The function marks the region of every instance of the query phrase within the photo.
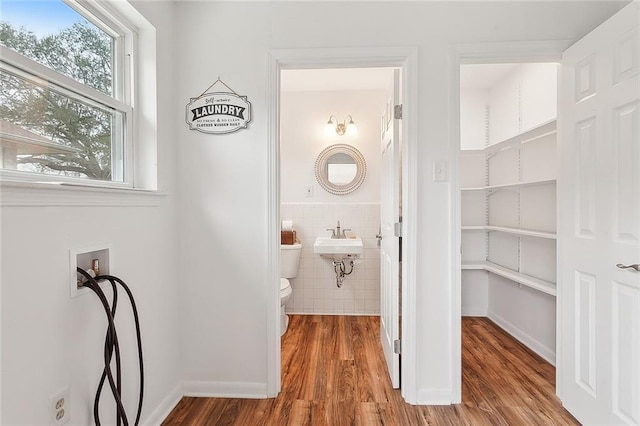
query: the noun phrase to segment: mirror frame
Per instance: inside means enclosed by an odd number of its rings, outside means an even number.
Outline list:
[[[334,144],[321,151],[316,160],[315,165],[315,173],[316,179],[322,188],[328,192],[335,195],[345,195],[351,193],[361,186],[366,176],[366,162],[364,157],[358,149],[350,145],[344,144]],[[327,174],[327,163],[329,158],[333,155],[340,153],[348,155],[355,161],[357,169],[356,175],[351,182],[344,184],[336,184],[329,182]]]

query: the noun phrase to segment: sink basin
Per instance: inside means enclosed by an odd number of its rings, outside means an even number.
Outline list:
[[[338,239],[324,236],[320,236],[316,238],[314,245],[314,253],[322,255],[333,256],[340,256],[344,257],[348,256],[352,257],[356,257],[363,252],[363,243],[361,238],[352,238]]]

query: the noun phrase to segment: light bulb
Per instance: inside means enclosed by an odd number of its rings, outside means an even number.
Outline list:
[[[325,130],[325,135],[328,137],[334,136],[336,131],[335,129],[335,125],[330,121],[326,123]]]
[[[352,136],[357,136],[357,128],[352,119],[347,125],[346,130],[346,134],[349,136],[354,137]]]

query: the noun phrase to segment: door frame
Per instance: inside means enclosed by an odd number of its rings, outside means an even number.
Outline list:
[[[561,62],[562,54],[576,40],[551,40],[549,41],[525,41],[482,43],[460,43],[451,48],[449,65],[451,70],[449,83],[450,97],[450,148],[451,178],[452,222],[451,236],[453,243],[451,257],[453,283],[452,294],[451,324],[452,342],[452,403],[462,403],[461,389],[462,385],[461,304],[461,222],[460,165],[459,155],[460,147],[460,65],[467,64]],[[562,296],[562,285],[558,279],[556,302],[556,378],[563,367],[560,347],[561,335],[559,301]],[[561,397],[561,388],[557,380],[556,394]],[[558,265],[562,263],[558,255]]]
[[[269,51],[267,81],[267,202],[267,247],[265,288],[268,294],[267,315],[267,397],[276,397],[281,389],[280,299],[279,295],[280,267],[280,149],[279,145],[280,127],[280,71],[284,69],[318,69],[334,67],[398,67],[402,69],[402,98],[404,103],[402,126],[403,135],[402,168],[403,229],[402,250],[403,255],[402,270],[403,279],[401,328],[403,337],[402,348],[401,393],[406,402],[415,404],[417,395],[416,302],[417,233],[415,229],[417,218],[417,198],[418,168],[417,160],[418,52],[417,47],[374,47],[370,48],[298,49],[273,49]]]

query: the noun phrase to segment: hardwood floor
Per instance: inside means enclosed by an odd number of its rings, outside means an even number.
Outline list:
[[[462,404],[447,406],[412,406],[404,403],[398,390],[392,389],[379,341],[379,318],[348,316],[292,316],[289,329],[282,340],[282,390],[278,397],[269,399],[183,398],[162,425],[331,425],[408,425],[578,425],[576,421],[561,405],[555,396],[554,385],[555,369],[485,318],[462,318],[463,354]]]

